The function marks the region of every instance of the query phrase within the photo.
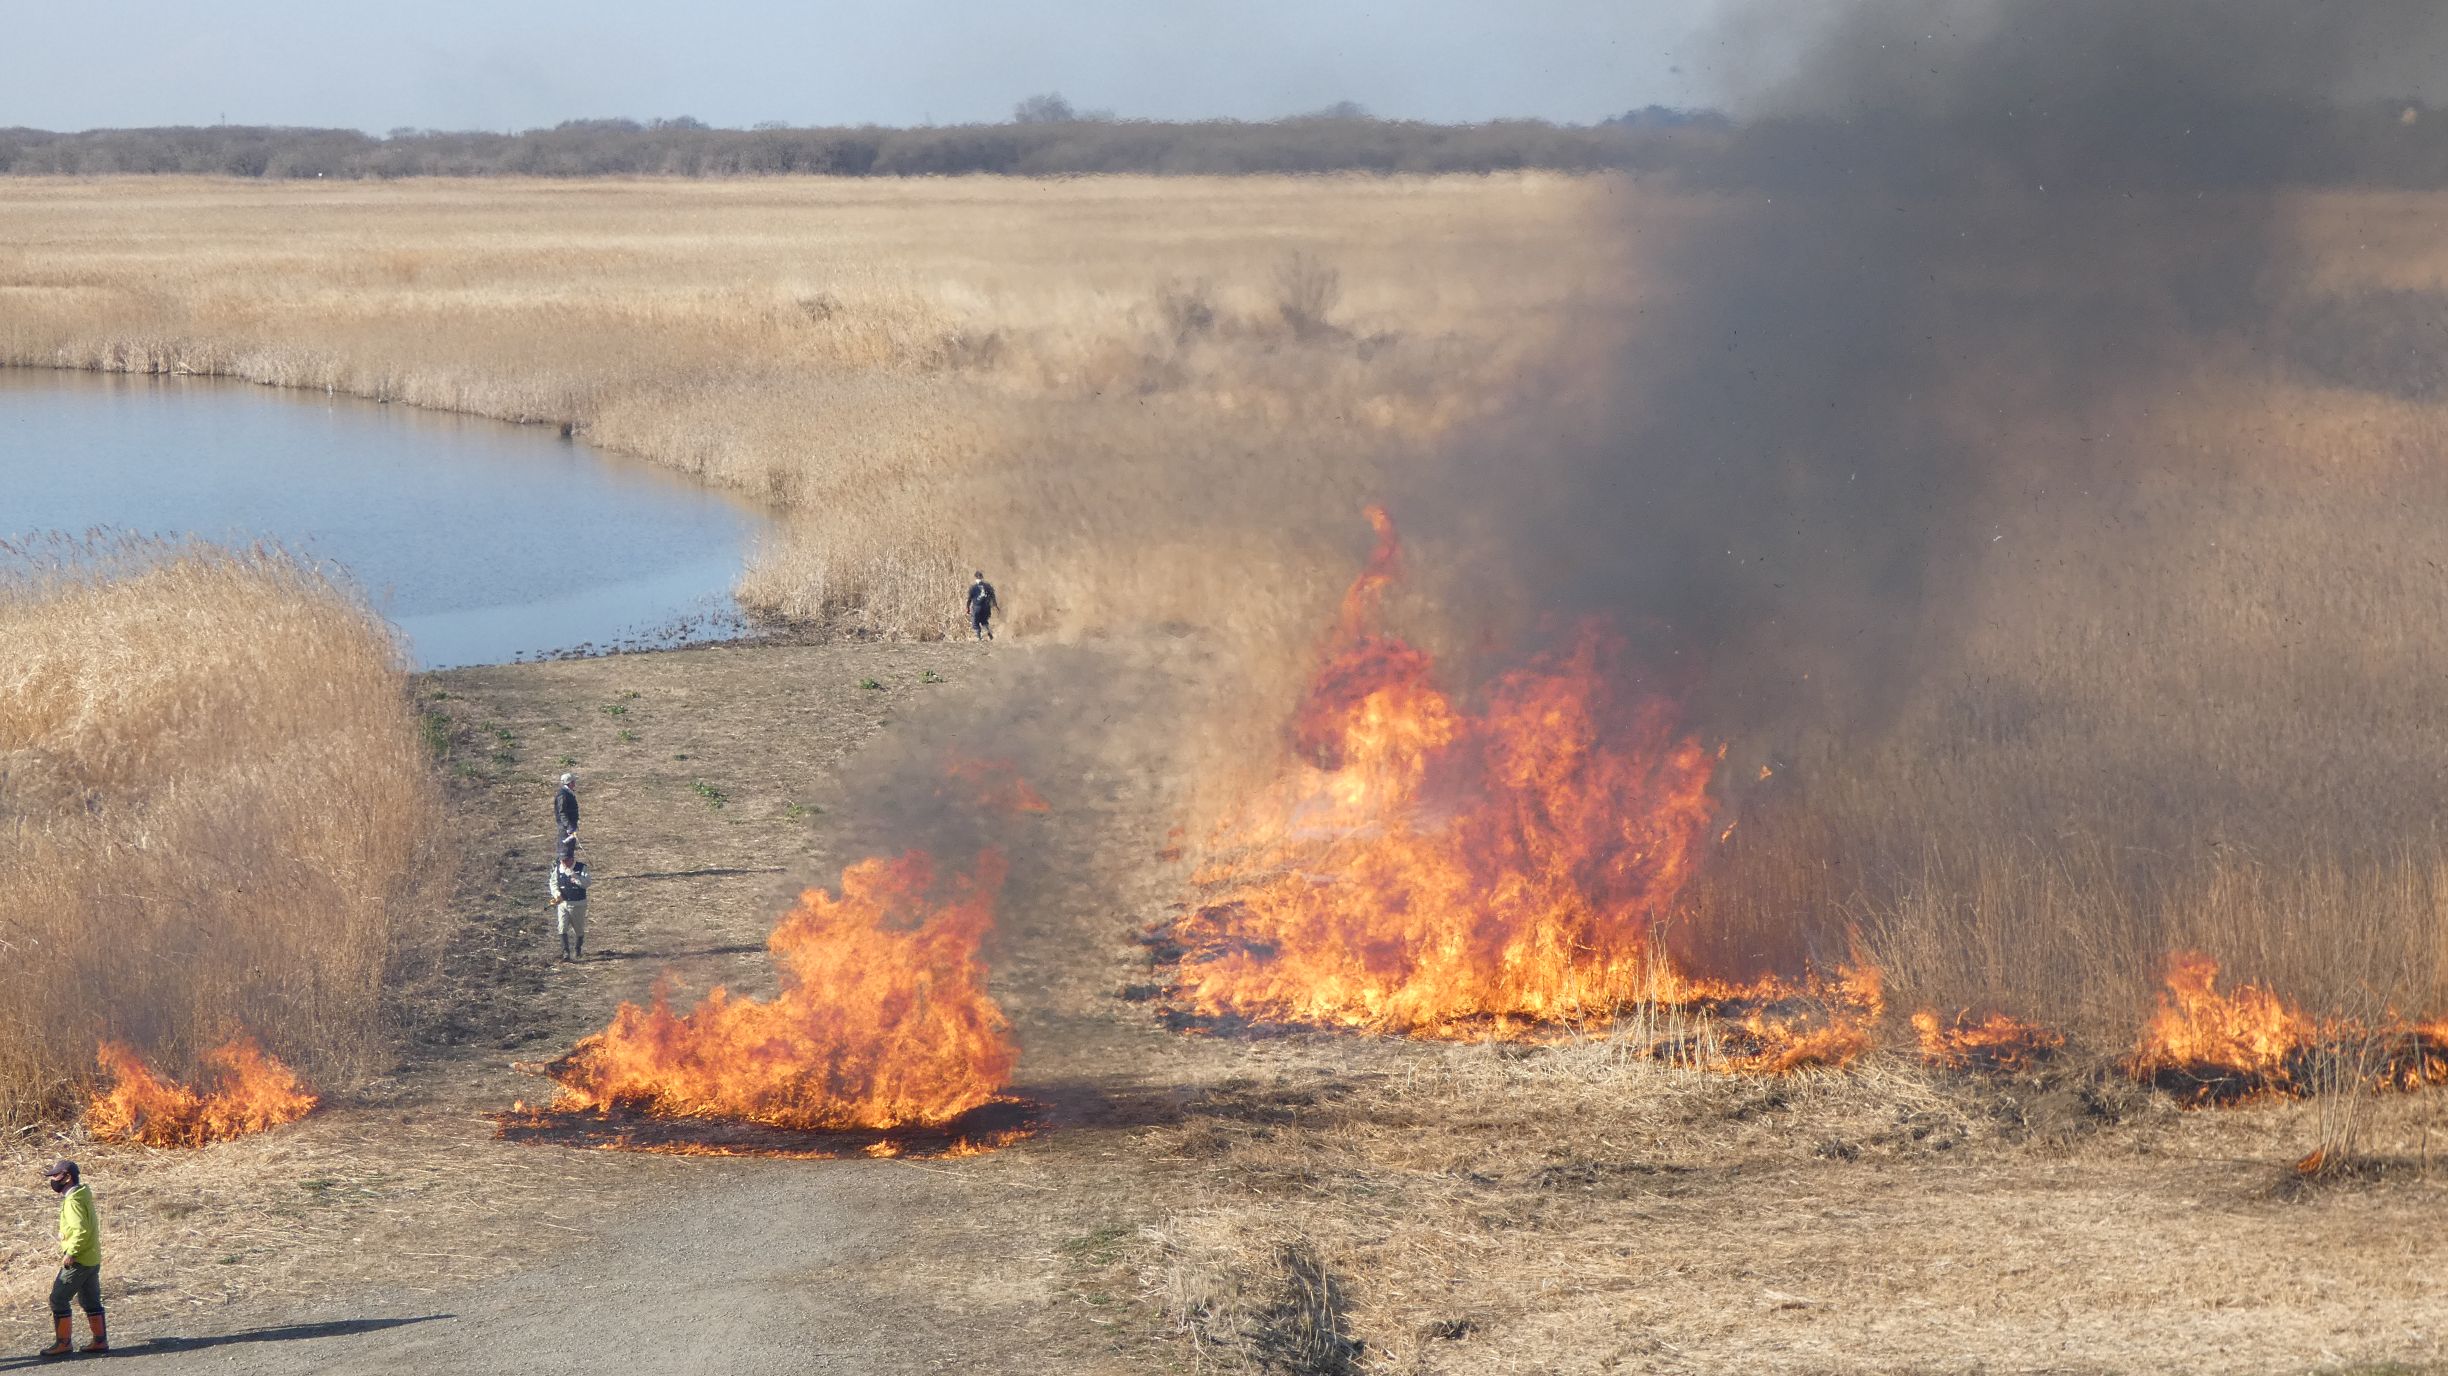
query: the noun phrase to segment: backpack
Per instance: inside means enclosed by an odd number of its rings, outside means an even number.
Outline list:
[[[996,603],[996,595],[992,585],[982,580],[971,587],[968,601],[970,610],[973,616],[992,610]]]

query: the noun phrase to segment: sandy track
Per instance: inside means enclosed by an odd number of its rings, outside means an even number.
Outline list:
[[[884,1372],[989,1369],[1044,1305],[1043,1288],[1016,1274],[988,1274],[937,1292],[909,1286],[911,1261],[974,1240],[946,1234],[942,1220],[960,1217],[973,1186],[960,1174],[932,1175],[890,1162],[804,1163],[737,1161],[707,1165],[657,1198],[627,1200],[599,1238],[494,1274],[464,1274],[431,1297],[369,1292],[336,1296],[277,1314],[260,1300],[244,1303],[191,1337],[168,1340],[144,1369],[252,1372],[737,1372],[741,1373]],[[128,1342],[142,1343],[143,1318],[131,1312]]]

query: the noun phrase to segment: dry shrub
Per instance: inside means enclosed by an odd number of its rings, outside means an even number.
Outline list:
[[[1312,339],[1335,332],[1330,317],[1341,296],[1340,272],[1311,254],[1296,250],[1277,267],[1274,277],[1277,294],[1277,312],[1282,323],[1296,338]]]
[[[386,965],[427,911],[416,892],[440,818],[426,750],[405,697],[402,655],[387,629],[356,597],[278,553],[133,543],[0,549],[0,816],[0,1120],[67,1109],[94,1072],[97,1040],[124,1039],[184,1074],[200,1054],[244,1029],[325,1085],[361,1070],[378,1043],[378,998]]]

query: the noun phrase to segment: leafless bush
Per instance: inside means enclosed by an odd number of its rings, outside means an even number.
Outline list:
[[[1167,334],[1177,347],[1213,332],[1218,320],[1211,284],[1205,281],[1177,282],[1165,284],[1158,296],[1158,310]]]
[[[1275,303],[1279,318],[1296,339],[1308,340],[1340,333],[1328,318],[1342,297],[1341,272],[1307,251],[1295,250],[1278,265],[1274,273]]]

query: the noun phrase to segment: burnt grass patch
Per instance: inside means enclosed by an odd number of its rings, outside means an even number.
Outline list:
[[[785,1159],[926,1158],[975,1154],[1004,1147],[1036,1133],[1044,1124],[1044,1106],[1022,1099],[1004,1097],[939,1125],[913,1125],[884,1129],[799,1129],[728,1119],[656,1117],[626,1108],[567,1110],[548,1108],[513,1109],[495,1116],[497,1139],[518,1144],[657,1154],[780,1158]]]

